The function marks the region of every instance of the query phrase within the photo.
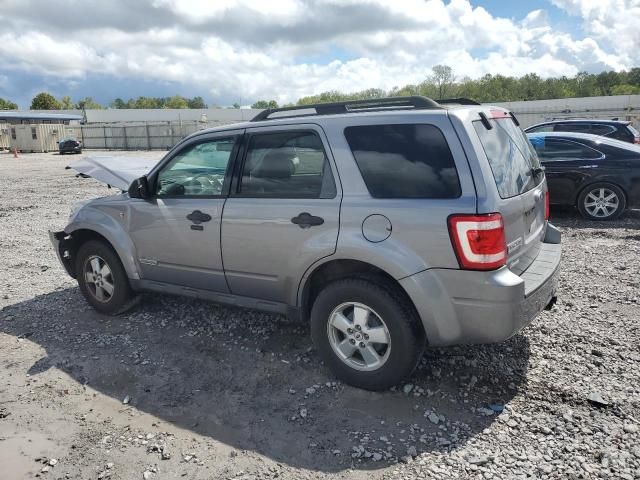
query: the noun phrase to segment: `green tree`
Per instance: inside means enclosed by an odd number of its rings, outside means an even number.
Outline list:
[[[452,68],[446,65],[437,65],[432,68],[432,74],[431,81],[435,86],[437,90],[439,99],[445,98],[445,97],[449,92],[454,83],[455,77],[453,73]]]
[[[198,96],[197,96],[190,99],[188,101],[188,108],[195,109],[204,109],[208,108],[204,101],[202,97]]]
[[[103,109],[103,106],[92,99],[92,97],[85,97],[85,98],[78,101],[76,105],[78,109],[92,110],[96,110]]]
[[[70,96],[63,96],[60,101],[61,105],[61,109],[68,110],[74,109],[75,105],[72,101]]]
[[[32,99],[31,110],[60,110],[61,106],[60,102],[52,95],[46,92],[39,93]]]
[[[6,100],[2,98],[0,98],[0,110],[16,110],[18,109],[18,105],[10,100]]]
[[[640,94],[640,85],[622,84],[612,86],[611,91],[611,95],[625,95]]]
[[[167,99],[163,107],[173,109],[184,109],[189,108],[188,100],[178,94]]]
[[[240,109],[240,104],[236,102],[236,103],[233,104],[233,108],[236,109]]]
[[[130,100],[130,102],[133,106],[128,108],[145,109],[151,109],[160,108],[160,102],[157,98],[145,97],[141,96],[134,100]]]
[[[128,108],[127,104],[124,100],[120,98],[117,98],[111,102],[110,105],[111,108],[119,109],[123,109]]]
[[[265,100],[260,100],[251,105],[251,108],[257,109],[278,108],[278,103],[274,100],[267,101]]]

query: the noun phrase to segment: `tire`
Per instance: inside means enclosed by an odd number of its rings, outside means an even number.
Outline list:
[[[323,360],[340,380],[350,385],[369,390],[383,390],[398,384],[413,372],[423,353],[425,346],[425,334],[415,311],[405,298],[394,289],[377,280],[361,278],[348,278],[328,284],[318,295],[314,302],[311,313],[311,333],[313,341]],[[363,310],[367,313],[366,325],[362,326]],[[384,335],[389,342],[372,342],[373,338],[383,340]],[[375,349],[379,363],[375,362],[376,356],[371,354],[371,349]],[[342,314],[348,323],[341,322],[338,314]],[[353,327],[351,335],[347,330],[349,324]],[[344,355],[353,349],[351,357]],[[360,329],[356,330],[356,324],[360,324]]]
[[[110,245],[98,240],[89,240],[80,247],[77,253],[75,266],[76,276],[80,289],[84,297],[93,308],[101,313],[112,315],[123,313],[135,305],[137,298],[130,286],[126,273],[118,256]],[[89,281],[90,278],[94,280],[96,271],[100,271],[100,276],[94,281]],[[103,269],[106,264],[107,270]]]
[[[587,219],[600,221],[607,220],[612,220],[619,217],[624,211],[626,207],[626,196],[620,187],[611,183],[599,182],[588,186],[582,190],[578,197],[576,206],[583,217]]]

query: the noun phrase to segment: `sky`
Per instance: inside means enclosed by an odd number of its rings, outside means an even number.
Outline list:
[[[451,66],[457,78],[477,78],[488,73],[520,76],[532,72],[544,77],[576,74],[580,71],[624,70],[640,65],[640,0],[223,0],[0,0],[0,96],[28,109],[32,96],[44,90],[58,97],[69,95],[75,100],[89,96],[106,105],[116,97],[126,99],[139,96],[202,96],[209,105],[249,104],[260,99],[274,99],[281,103],[330,90],[349,92],[371,88],[388,89],[424,80],[437,63]]]

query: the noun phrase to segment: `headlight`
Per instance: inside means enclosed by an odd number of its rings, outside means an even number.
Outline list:
[[[69,217],[69,221],[70,223],[73,219],[82,208],[88,203],[89,203],[89,199],[85,201],[77,202],[71,207]]]

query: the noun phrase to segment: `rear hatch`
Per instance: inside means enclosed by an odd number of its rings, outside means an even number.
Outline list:
[[[503,110],[491,110],[488,116],[485,112],[478,121],[474,121],[473,125],[482,145],[488,161],[499,197],[496,203],[498,212],[502,214],[508,253],[507,265],[514,273],[519,274],[526,270],[539,253],[546,226],[546,208],[545,197],[547,189],[543,173],[536,152],[512,115]]]

